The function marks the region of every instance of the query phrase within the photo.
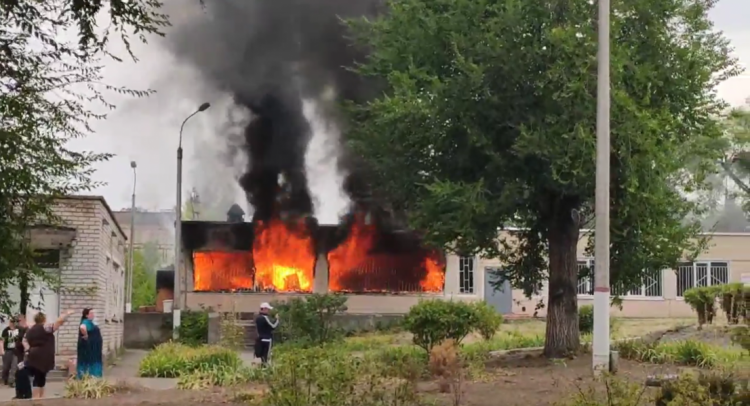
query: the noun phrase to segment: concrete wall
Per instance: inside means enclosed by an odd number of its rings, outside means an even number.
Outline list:
[[[348,295],[348,314],[377,314],[384,315],[405,313],[409,308],[423,299],[439,298],[449,300],[474,301],[479,300],[478,296],[458,295],[454,296],[439,294],[407,295],[374,295],[359,294],[355,295]],[[246,293],[234,294],[198,292],[187,292],[187,309],[198,310],[204,308],[210,308],[220,312],[225,311],[248,312],[256,311],[261,303],[287,299],[299,295],[295,294]]]
[[[85,307],[93,308],[104,338],[104,354],[122,347],[124,316],[124,257],[126,238],[103,198],[94,196],[73,196],[59,201],[55,208],[55,213],[60,216],[64,225],[76,229],[76,238],[74,246],[62,251],[60,307],[61,312],[73,310],[79,313]],[[79,317],[76,313],[58,332],[58,353],[62,355],[75,355],[78,333]]]
[[[172,313],[126,313],[124,319],[127,326],[128,334],[124,338],[124,345],[126,348],[145,349],[149,349],[158,344],[169,341],[172,337],[172,331],[170,327],[172,317]]]

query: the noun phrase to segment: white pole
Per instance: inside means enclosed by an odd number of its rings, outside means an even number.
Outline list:
[[[179,329],[181,322],[181,311],[182,307],[181,298],[181,268],[182,270],[181,262],[182,258],[181,247],[181,230],[182,226],[181,215],[182,165],[182,156],[183,151],[181,146],[182,128],[180,134],[180,144],[177,150],[177,178],[176,182],[177,186],[176,192],[175,223],[175,241],[174,276],[173,299],[173,339],[177,340],[179,337]]]
[[[593,368],[595,374],[608,371],[610,360],[610,325],[609,312],[610,290],[610,221],[609,214],[610,160],[610,0],[599,0],[598,20],[598,78],[597,87],[596,152],[595,233],[595,271],[593,348]]]
[[[130,241],[129,246],[129,268],[128,278],[126,282],[126,292],[127,296],[126,309],[126,313],[132,312],[133,283],[134,267],[134,231],[136,211],[136,184],[137,178],[136,169],[137,165],[135,161],[131,161],[131,167],[133,170],[133,188],[131,204],[130,230],[129,237]]]

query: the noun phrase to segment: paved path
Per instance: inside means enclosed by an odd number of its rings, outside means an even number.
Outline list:
[[[154,390],[175,389],[177,384],[177,379],[153,378],[141,378],[137,377],[138,365],[148,352],[144,350],[128,350],[117,362],[105,371],[105,378],[115,381],[123,381]],[[47,384],[45,390],[45,398],[58,398],[64,396],[65,381],[54,381]],[[15,395],[15,389],[6,387],[0,387],[0,402],[10,401]]]

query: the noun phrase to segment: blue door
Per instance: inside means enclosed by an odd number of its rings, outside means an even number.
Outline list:
[[[500,271],[500,268],[494,267],[485,267],[485,282],[484,297],[485,301],[496,309],[500,314],[508,314],[512,313],[513,300],[512,297],[512,288],[508,280],[503,282],[502,286],[497,289],[493,286],[499,277],[496,273]]]

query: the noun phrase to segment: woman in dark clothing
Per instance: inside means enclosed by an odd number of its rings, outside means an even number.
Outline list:
[[[101,378],[103,374],[103,361],[102,357],[103,341],[100,329],[94,322],[94,313],[92,309],[87,308],[82,311],[81,323],[79,327],[79,335],[77,349],[77,377],[80,379],[86,376]]]
[[[27,376],[32,379],[32,386],[36,389],[33,398],[43,398],[47,375],[55,366],[55,332],[63,325],[65,321],[75,311],[69,311],[59,318],[55,323],[47,324],[45,315],[41,312],[34,316],[34,325],[27,330],[23,343],[25,350],[25,357],[22,365],[19,365],[19,369],[23,368]],[[27,394],[23,394],[25,399]]]

